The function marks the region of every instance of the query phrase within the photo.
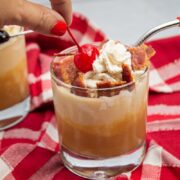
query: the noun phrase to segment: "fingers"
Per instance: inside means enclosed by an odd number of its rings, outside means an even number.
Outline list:
[[[65,19],[68,25],[70,25],[72,20],[72,5],[71,0],[50,0],[51,2],[51,4],[52,8],[62,15]]]
[[[28,27],[28,28],[32,29],[41,33],[45,33],[47,34],[52,33],[56,35],[63,35],[66,31],[66,27],[67,27],[66,23],[64,19],[60,14],[53,10],[46,7],[42,6],[38,4],[33,3],[26,1],[24,1],[23,7],[21,7],[18,13],[20,14],[18,21],[17,19],[17,24]]]

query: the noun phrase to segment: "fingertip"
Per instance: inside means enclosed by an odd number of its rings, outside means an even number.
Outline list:
[[[27,1],[24,3],[24,7],[21,13],[22,18],[18,25],[21,25],[27,27],[35,31],[45,34],[51,34],[59,36],[63,35],[66,31],[68,24],[67,26],[66,20],[63,16],[54,10],[35,3],[32,3]]]
[[[70,26],[72,22],[72,4],[71,0],[49,0],[51,1],[51,5],[53,9],[61,15],[65,20],[68,26]]]
[[[72,22],[73,17],[72,12],[68,12],[70,13],[66,16],[64,18],[68,26],[69,26],[73,23]]]

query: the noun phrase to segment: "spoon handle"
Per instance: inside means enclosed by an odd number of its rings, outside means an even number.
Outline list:
[[[24,35],[35,32],[32,30],[28,30],[26,31],[20,32],[13,35],[10,35],[11,38],[19,36]]]
[[[157,26],[153,28],[148,31],[142,36],[141,36],[137,42],[136,42],[135,46],[136,46],[140,45],[148,39],[153,35],[157,33],[166,29],[180,25],[180,16],[178,17],[176,18],[178,19],[162,24]]]

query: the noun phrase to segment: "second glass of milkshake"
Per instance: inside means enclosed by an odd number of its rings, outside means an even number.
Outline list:
[[[25,36],[21,36],[17,37],[11,38],[6,42],[0,43],[0,130],[2,130],[11,127],[21,121],[25,117],[28,112],[30,107],[30,103],[28,83],[27,62],[25,44]],[[19,32],[23,31],[23,28],[18,26],[12,25],[4,26],[4,30],[8,32],[11,35],[15,34]]]

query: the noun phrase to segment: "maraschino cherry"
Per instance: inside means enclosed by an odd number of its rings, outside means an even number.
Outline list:
[[[92,65],[94,61],[99,54],[99,51],[96,46],[89,44],[85,44],[81,46],[79,46],[79,45],[75,39],[69,28],[67,28],[67,30],[72,39],[78,48],[78,50],[77,54],[74,55],[74,62],[78,70],[84,73],[88,72],[88,71],[92,70]]]

